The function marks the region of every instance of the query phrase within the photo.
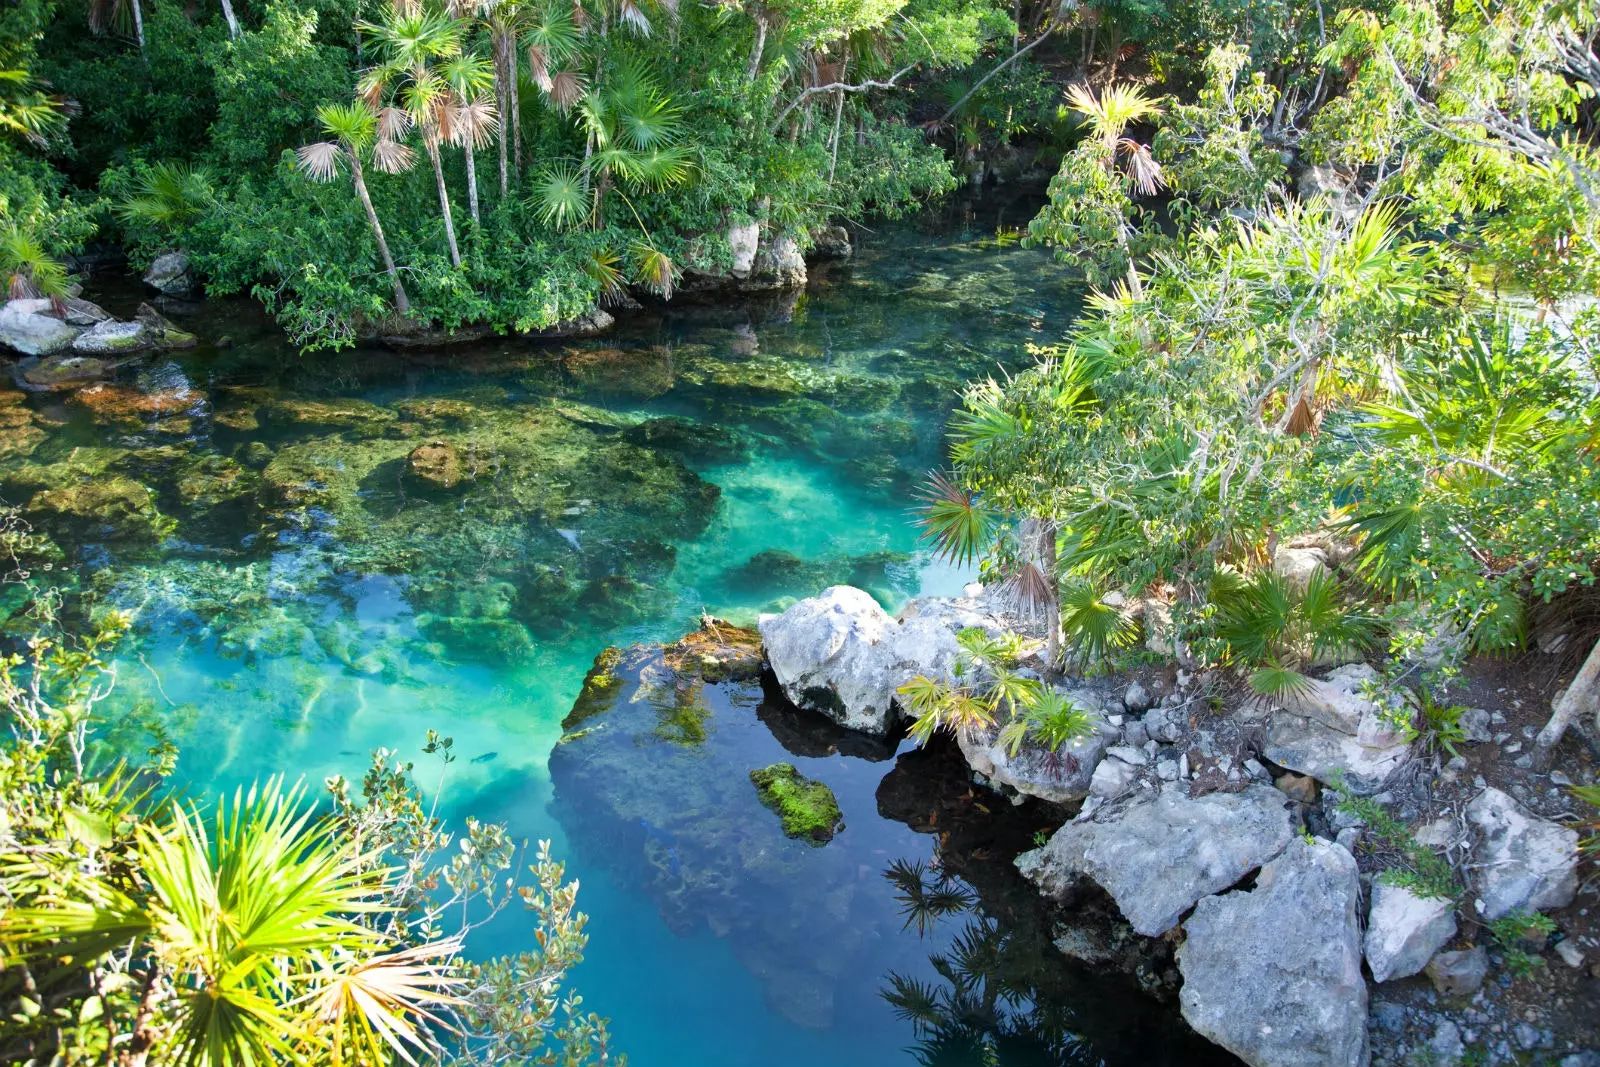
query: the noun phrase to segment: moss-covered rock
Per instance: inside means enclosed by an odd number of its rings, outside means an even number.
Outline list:
[[[107,376],[112,368],[104,360],[89,356],[74,355],[70,356],[49,356],[23,368],[21,377],[28,386],[47,391],[65,391],[74,389]]]
[[[451,443],[441,440],[433,440],[418,446],[409,453],[406,460],[406,475],[411,484],[420,489],[436,491],[452,491],[465,488],[471,479],[460,451]]]
[[[315,399],[275,396],[265,402],[260,408],[260,417],[270,426],[310,432],[331,430],[347,432],[355,436],[373,436],[383,433],[388,425],[396,420],[396,413],[364,400],[352,398]]]
[[[780,816],[785,834],[790,837],[808,840],[815,844],[827,844],[843,826],[842,814],[832,790],[825,784],[810,779],[800,773],[792,763],[780,762],[767,767],[751,771],[749,775],[763,804]]]
[[[657,397],[670,391],[675,385],[677,360],[673,352],[660,346],[636,349],[610,348],[570,348],[563,351],[560,358],[562,368],[573,384],[584,391],[642,400]]]
[[[134,431],[153,427],[162,421],[176,417],[188,425],[187,417],[199,414],[205,408],[205,398],[192,390],[181,388],[148,392],[123,384],[102,382],[90,385],[72,394],[68,403],[87,411],[96,422],[119,430]]]
[[[514,620],[502,618],[480,618],[422,615],[417,618],[418,629],[425,637],[444,646],[457,659],[494,664],[516,664],[528,660],[534,654],[534,645],[526,627]]]
[[[126,541],[159,542],[173,531],[176,523],[160,513],[150,492],[145,486],[125,476],[115,475],[42,490],[34,494],[25,508],[28,517],[53,533],[77,541]]]
[[[0,461],[27,456],[45,439],[46,432],[38,423],[35,412],[28,406],[25,394],[17,389],[0,389]]]
[[[629,442],[652,450],[673,452],[689,460],[712,464],[741,463],[750,457],[750,444],[745,436],[726,426],[673,416],[649,419],[625,431],[622,437]]]

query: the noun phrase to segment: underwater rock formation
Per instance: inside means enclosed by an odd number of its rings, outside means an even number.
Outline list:
[[[806,839],[820,845],[832,840],[836,833],[843,828],[842,818],[835,795],[825,784],[809,779],[798,771],[791,762],[779,762],[768,767],[750,771],[750,778],[764,804],[779,815],[786,835],[793,838]]]

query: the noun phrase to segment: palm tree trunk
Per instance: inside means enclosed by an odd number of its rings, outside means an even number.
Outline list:
[[[474,147],[469,137],[463,144],[468,193],[470,215],[475,226],[481,227],[478,191],[476,180]]]
[[[370,198],[359,159],[354,152],[349,152],[352,180],[373,232],[383,263],[392,283],[396,310],[402,317],[409,315],[410,308],[408,298],[395,265],[380,222]]]
[[[750,13],[756,24],[756,35],[747,64],[746,73],[746,82],[753,82],[758,75],[763,54],[765,42],[769,31],[769,22],[764,10],[758,8]]]
[[[511,46],[506,43],[505,34],[497,32],[494,39],[493,51],[496,79],[496,106],[502,119],[507,116],[509,99],[508,82],[511,76],[508,72],[510,65],[507,56]],[[500,195],[503,200],[508,194],[508,139],[511,135],[508,123],[501,121],[498,142],[498,166]]]
[[[241,34],[241,30],[232,7],[231,0],[221,0],[221,5],[229,30],[230,39],[237,39]]]
[[[424,136],[424,141],[435,175],[442,216],[444,221],[448,248],[453,266],[459,269],[462,263],[457,244],[452,212],[447,187],[442,167],[442,161],[436,137],[430,134]]]
[[[131,8],[137,42],[142,58],[148,61],[145,49],[145,39],[142,15],[142,10],[140,0],[131,0]]]
[[[513,173],[520,182],[522,172],[522,139],[520,119],[520,94],[518,65],[514,48],[512,49],[507,86],[510,124],[512,131],[513,155]]]
[[[1600,642],[1597,642],[1588,655],[1578,674],[1555,702],[1552,715],[1535,740],[1533,756],[1535,770],[1548,771],[1556,748],[1570,725],[1584,711],[1595,711],[1597,718],[1597,728],[1600,728]]]

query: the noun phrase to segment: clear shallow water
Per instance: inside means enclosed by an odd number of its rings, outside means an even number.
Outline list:
[[[74,494],[34,515],[74,561],[73,602],[136,611],[138,639],[121,658],[110,743],[141,748],[163,735],[181,747],[180,778],[198,788],[224,787],[274,773],[358,778],[377,746],[415,757],[429,728],[452,737],[458,757],[442,784],[445,809],[508,822],[517,837],[550,838],[583,883],[580,904],[592,916],[589,958],[575,977],[590,1007],[612,1017],[616,1044],[640,1067],[987,1062],[961,1041],[930,1047],[879,993],[891,970],[935,986],[947,982],[929,955],[956,952],[967,916],[945,919],[924,936],[903,928],[888,865],[934,859],[934,834],[881,811],[884,774],[899,765],[833,754],[795,762],[836,789],[848,828],[833,844],[794,861],[846,865],[852,906],[843,912],[775,896],[737,902],[770,925],[841,945],[826,982],[785,983],[784,967],[710,921],[678,924],[608,848],[641,846],[586,839],[553,802],[548,760],[591,660],[607,645],[676,639],[705,611],[743,622],[839,580],[865,586],[892,609],[915,593],[953,593],[969,576],[930,559],[909,520],[910,492],[921,472],[939,463],[943,421],[963,380],[1026,363],[1026,345],[1058,338],[1079,305],[1047,258],[994,235],[1025,223],[1036,203],[1024,197],[951,207],[916,224],[863,237],[855,260],[826,270],[805,295],[635,314],[607,339],[540,347],[510,341],[434,355],[362,351],[297,358],[248,307],[212,304],[170,314],[209,343],[120,376],[124,390],[98,406],[32,397],[30,430],[0,467],[8,500],[64,484]],[[1117,983],[1067,973],[1052,953],[1033,946],[1000,1004],[979,1005],[970,1029],[1010,1049],[999,1062],[1198,1062],[1194,1044]],[[407,454],[433,441],[449,444],[471,477],[446,491],[407,474]],[[772,761],[784,752],[748,711],[719,711],[739,759]],[[518,916],[502,916],[489,940],[510,945],[529,935]],[[1026,927],[1026,901],[1001,918]],[[155,411],[138,396],[177,397]]]

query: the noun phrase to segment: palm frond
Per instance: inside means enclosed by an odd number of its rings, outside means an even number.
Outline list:
[[[968,565],[991,545],[998,520],[994,513],[980,503],[976,495],[956,482],[954,476],[936,471],[930,474],[918,497],[923,505],[915,510],[924,529],[923,539],[933,541],[937,555],[959,566]]]
[[[537,213],[544,224],[560,229],[566,229],[578,224],[587,218],[590,210],[589,187],[587,179],[581,171],[567,164],[560,164],[545,169],[535,181],[532,195],[528,205]]]

